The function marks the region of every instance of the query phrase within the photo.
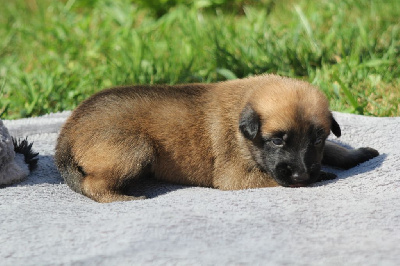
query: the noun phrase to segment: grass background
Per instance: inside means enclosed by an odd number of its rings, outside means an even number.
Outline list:
[[[73,109],[80,102],[95,92],[106,87],[125,84],[141,84],[201,82],[211,82],[264,73],[274,73],[306,80],[320,87],[330,99],[331,109],[344,112],[378,116],[400,116],[400,1],[396,0],[258,0],[208,0],[192,1],[174,0],[64,0],[0,0],[0,118],[11,119],[41,115],[46,113]]]

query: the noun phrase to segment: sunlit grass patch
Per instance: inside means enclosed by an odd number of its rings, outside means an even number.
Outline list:
[[[3,118],[19,118],[72,109],[80,102],[98,90],[116,85],[199,82],[211,82],[265,73],[275,73],[307,80],[322,89],[329,98],[333,110],[376,116],[398,116],[400,97],[400,1],[357,0],[337,1],[259,1],[259,5],[245,5],[246,1],[233,1],[234,5],[223,5],[224,1],[204,1],[209,3],[208,7],[196,5],[171,5],[154,12],[151,6],[137,5],[130,0],[110,1],[88,0],[84,1],[16,0],[3,3],[0,12],[0,111]]]

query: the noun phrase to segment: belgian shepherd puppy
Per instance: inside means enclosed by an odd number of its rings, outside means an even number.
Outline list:
[[[99,202],[108,202],[139,199],[144,197],[135,197],[124,194],[124,189],[133,181],[141,177],[153,176],[158,179],[181,184],[211,187],[226,190],[232,190],[276,186],[298,187],[322,180],[335,178],[334,174],[321,172],[321,163],[342,168],[353,167],[378,155],[377,151],[371,148],[347,149],[326,140],[331,130],[338,138],[341,134],[340,128],[329,110],[327,98],[317,89],[305,82],[273,75],[264,75],[245,79],[209,84],[192,84],[172,86],[129,86],[103,90],[83,102],[71,115],[61,130],[56,148],[55,161],[65,181],[73,190]]]

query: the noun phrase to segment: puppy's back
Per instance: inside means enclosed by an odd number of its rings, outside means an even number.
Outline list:
[[[129,171],[129,166],[138,159],[132,158],[139,154],[142,161],[137,164],[148,164],[148,169],[157,176],[161,176],[166,180],[187,184],[201,184],[207,186],[211,185],[211,181],[204,177],[210,178],[212,169],[203,165],[209,165],[212,160],[210,153],[210,145],[204,124],[204,107],[205,96],[211,85],[192,84],[179,86],[145,86],[123,87],[105,90],[91,97],[80,105],[71,115],[63,127],[59,136],[55,156],[57,165],[67,184],[75,191],[83,193],[81,184],[83,179],[88,173],[93,172],[101,165],[114,165],[118,172]]]

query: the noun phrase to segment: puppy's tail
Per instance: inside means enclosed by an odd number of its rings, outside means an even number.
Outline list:
[[[62,177],[67,185],[73,190],[78,193],[82,194],[81,183],[86,174],[73,157],[71,148],[70,144],[63,139],[59,138],[56,149],[55,157],[55,161],[58,169]]]

